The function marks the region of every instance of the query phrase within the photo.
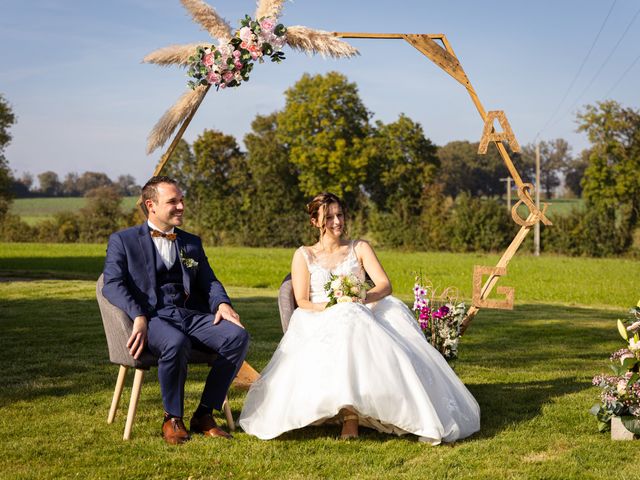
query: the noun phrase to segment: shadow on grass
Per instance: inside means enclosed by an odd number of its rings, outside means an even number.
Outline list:
[[[542,407],[554,399],[589,388],[589,382],[566,373],[583,371],[587,377],[589,368],[604,362],[616,341],[615,319],[621,316],[620,312],[549,305],[519,305],[512,311],[482,310],[462,340],[458,369],[463,378],[468,374],[476,375],[468,387],[480,404],[482,412],[482,429],[478,437],[492,437],[512,424],[527,421],[540,414]],[[0,391],[0,407],[41,398],[93,393],[102,395],[113,390],[117,370],[108,360],[107,346],[97,305],[94,299],[37,298],[10,300],[0,298],[0,362],[3,366],[3,387]],[[234,303],[252,337],[248,360],[259,371],[266,365],[282,336],[276,299],[272,297],[244,297],[236,299]],[[338,436],[337,427],[309,427],[286,434],[282,440]],[[204,382],[206,368],[191,370],[188,382]],[[366,438],[383,440],[387,437],[364,429],[363,434]],[[155,369],[146,382],[156,381]],[[159,398],[152,403],[161,408]],[[243,396],[242,392],[234,392],[234,397]]]
[[[53,279],[64,279],[97,280],[104,267],[104,256],[70,256],[66,257],[18,257],[2,258],[2,262],[0,270],[0,277],[42,278]]]
[[[0,299],[0,363],[3,367],[3,386],[0,390],[0,407],[16,402],[47,396],[55,397],[96,391],[113,390],[118,370],[109,362],[106,340],[97,304],[95,300],[84,300],[39,298],[14,300]],[[282,334],[276,301],[271,297],[238,298],[234,304],[255,340],[250,348],[248,360],[259,369],[266,365]],[[190,379],[203,382],[207,372],[204,368],[194,368]],[[154,368],[145,383],[158,380]],[[38,284],[29,282],[36,290]]]
[[[478,402],[481,409],[481,431],[473,438],[484,438],[493,437],[509,426],[531,420],[540,414],[543,406],[549,403],[555,398],[578,392],[591,387],[590,382],[578,380],[574,377],[562,377],[550,380],[501,383],[468,384],[467,386]]]

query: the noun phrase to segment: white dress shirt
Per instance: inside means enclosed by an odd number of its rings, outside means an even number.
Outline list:
[[[176,257],[176,249],[175,242],[163,237],[155,237],[151,237],[162,260],[167,269],[170,269],[173,265],[175,261]],[[149,227],[154,230],[162,232],[162,230],[153,225],[151,221],[147,221]],[[174,233],[174,227],[169,231],[163,233]]]

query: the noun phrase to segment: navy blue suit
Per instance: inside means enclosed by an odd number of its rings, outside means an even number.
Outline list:
[[[189,351],[194,343],[201,348],[209,349],[219,354],[208,376],[200,404],[212,408],[221,409],[227,390],[241,365],[247,352],[249,337],[246,331],[232,322],[222,320],[217,325],[213,324],[214,314],[222,303],[231,303],[225,289],[217,279],[207,260],[200,238],[176,228],[176,261],[168,270],[161,260],[145,223],[113,234],[109,239],[105,263],[103,295],[114,305],[125,311],[132,320],[140,314],[148,318],[147,344],[150,351],[159,357],[158,373],[165,412],[178,417],[183,417],[184,389]],[[186,267],[180,257],[192,259],[198,266]]]

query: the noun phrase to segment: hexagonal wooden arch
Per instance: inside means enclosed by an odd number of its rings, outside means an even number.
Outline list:
[[[518,190],[519,201],[513,206],[511,212],[514,222],[520,225],[520,229],[495,266],[474,266],[472,303],[461,326],[461,335],[466,330],[470,323],[481,308],[513,309],[514,289],[510,287],[498,287],[497,293],[505,295],[504,300],[488,299],[490,294],[500,278],[507,274],[507,266],[531,229],[538,222],[548,225],[552,224],[546,216],[547,203],[542,210],[537,208],[532,199],[534,188],[532,184],[523,182],[502,142],[508,142],[513,152],[518,152],[520,148],[503,111],[496,110],[487,112],[484,108],[445,35],[441,34],[402,34],[334,32],[334,36],[342,38],[377,39],[396,39],[405,40],[465,87],[483,122],[484,126],[478,153],[485,154],[490,141],[496,146]],[[162,156],[153,174],[158,175],[170,157],[197,110],[197,106],[182,124],[167,150]],[[530,211],[526,219],[521,219],[516,210],[523,202]],[[497,132],[494,126],[496,119],[502,128],[502,132]],[[483,284],[483,279],[486,274],[486,279]]]

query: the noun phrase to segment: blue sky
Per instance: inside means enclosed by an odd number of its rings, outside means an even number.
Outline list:
[[[141,183],[150,176],[162,152],[145,155],[146,136],[159,117],[186,89],[185,71],[140,63],[145,54],[163,46],[207,40],[209,35],[193,23],[178,0],[1,0],[0,5],[0,92],[9,100],[18,118],[6,156],[16,175],[54,170],[62,178],[67,172],[102,171],[113,177],[130,173]],[[504,110],[520,144],[561,137],[569,140],[575,154],[589,145],[584,135],[575,132],[575,112],[584,105],[612,97],[627,107],[639,108],[638,88],[640,75],[640,1],[636,0],[443,1],[420,0],[375,1],[299,0],[286,2],[281,22],[287,25],[301,25],[333,31],[446,34],[486,110]],[[426,136],[440,146],[452,140],[479,141],[483,125],[464,88],[408,44],[398,40],[349,40],[362,54],[351,60],[326,60],[286,50],[287,60],[282,64],[257,64],[250,81],[239,88],[209,93],[184,137],[190,142],[207,127],[233,135],[241,142],[256,114],[267,114],[284,107],[283,92],[306,72],[313,74],[336,70],[358,85],[361,98],[376,120],[391,122],[402,112],[422,124]],[[210,0],[210,4],[234,26],[245,13],[253,14],[255,3],[249,0]]]

